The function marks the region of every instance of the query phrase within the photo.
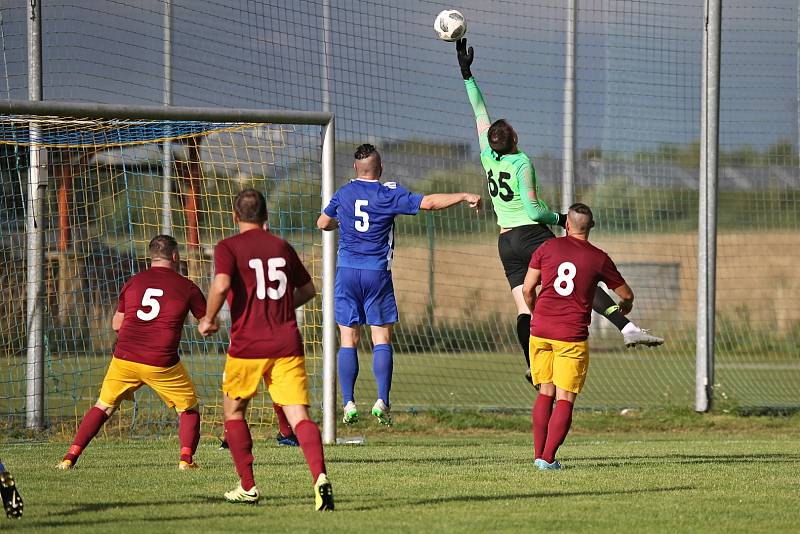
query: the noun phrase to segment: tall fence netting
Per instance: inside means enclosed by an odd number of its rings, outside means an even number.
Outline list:
[[[649,1],[581,0],[577,2],[577,120],[575,198],[592,206],[599,223],[591,238],[610,253],[638,295],[632,319],[667,339],[663,348],[624,351],[619,333],[601,318],[593,319],[591,372],[580,402],[583,407],[691,406],[694,396],[699,141],[704,3],[699,0]],[[431,23],[442,5],[427,1],[331,2],[327,24],[323,2],[211,1],[172,1],[172,101],[174,105],[278,108],[320,110],[327,101],[337,118],[337,187],[352,177],[351,152],[360,142],[374,142],[384,155],[384,176],[418,192],[476,191],[488,196],[477,156],[477,138],[452,45],[434,39]],[[798,262],[798,7],[793,2],[738,0],[723,5],[717,320],[717,400],[731,404],[751,406],[796,406],[800,401],[799,317],[794,301],[800,280],[793,267]],[[393,275],[402,319],[397,329],[393,401],[396,409],[455,408],[525,408],[532,395],[514,334],[515,311],[496,251],[497,229],[490,209],[476,217],[463,208],[399,220]],[[560,207],[567,7],[559,0],[470,2],[459,4],[469,22],[468,39],[477,51],[473,71],[482,89],[492,118],[508,118],[519,132],[520,147],[532,157],[547,203]],[[50,1],[44,8],[44,98],[158,105],[163,101],[163,2],[122,2],[86,5]],[[9,98],[26,98],[25,3],[18,0],[2,7],[4,88]],[[362,372],[357,397],[366,400],[374,396],[370,373]],[[310,203],[302,231],[311,233],[320,205]],[[365,346],[360,367],[366,371],[372,362]],[[327,71],[322,56],[326,39],[330,53]]]

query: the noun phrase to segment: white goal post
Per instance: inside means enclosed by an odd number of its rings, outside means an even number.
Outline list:
[[[0,102],[0,113],[7,116],[26,117],[32,137],[38,132],[37,117],[65,117],[95,119],[135,119],[159,121],[197,121],[219,123],[254,123],[321,126],[321,158],[320,162],[321,206],[327,205],[334,192],[335,145],[334,114],[327,112],[225,108],[142,106],[44,101],[24,101],[9,100]],[[336,328],[333,310],[333,299],[336,253],[335,233],[323,232],[322,239],[322,398],[323,441],[327,444],[336,442]],[[27,427],[39,429],[44,425],[44,392],[41,386],[44,379],[44,330],[40,327],[28,332],[40,338],[33,340],[29,334],[26,351],[28,391],[26,399]],[[42,325],[44,289],[44,261],[30,262],[26,287],[28,302],[38,304],[28,307],[26,320],[27,326]],[[43,197],[47,186],[46,165],[38,163],[38,157],[31,157],[28,175],[29,189]],[[36,243],[41,248],[46,227],[29,216],[25,232],[29,249]],[[43,257],[43,250],[30,250],[27,257]],[[32,150],[39,150],[33,138],[29,144]]]

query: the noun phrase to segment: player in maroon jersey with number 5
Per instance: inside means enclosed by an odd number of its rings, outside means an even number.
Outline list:
[[[208,335],[217,330],[216,317],[226,297],[231,315],[230,342],[222,383],[225,435],[240,481],[240,486],[224,494],[229,502],[257,503],[260,495],[255,483],[253,469],[252,439],[245,416],[249,401],[256,395],[259,384],[263,378],[274,402],[282,406],[311,470],[317,510],[334,510],[331,482],[327,478],[320,432],[317,424],[310,420],[308,411],[309,399],[302,338],[296,322],[295,309],[314,298],[316,291],[311,277],[291,245],[264,229],[267,218],[266,201],[261,193],[253,189],[244,189],[235,198],[234,219],[239,228],[239,234],[220,241],[215,248],[215,275],[209,294],[208,310],[198,327],[201,334]]]
[[[548,240],[539,247],[532,256],[523,286],[525,300],[532,312],[530,349],[533,384],[539,386],[539,392],[532,410],[532,420],[536,467],[543,470],[560,469],[561,465],[555,458],[558,447],[563,443],[571,425],[573,405],[584,384],[589,365],[588,328],[591,321],[592,303],[598,282],[603,282],[620,297],[619,311],[626,316],[632,309],[634,295],[609,256],[603,251],[588,242],[589,231],[594,225],[593,215],[589,207],[577,202],[569,208],[566,223],[567,237]],[[537,298],[535,289],[540,283],[542,287]]]
[[[83,450],[124,399],[133,400],[133,393],[145,384],[151,387],[167,405],[179,412],[180,470],[196,468],[193,458],[199,439],[200,417],[195,389],[178,355],[178,348],[184,323],[189,310],[197,320],[206,314],[206,301],[200,289],[190,280],[177,272],[180,259],[176,239],[167,235],[158,235],[149,242],[150,268],[132,277],[122,288],[117,309],[112,321],[112,327],[118,334],[116,346],[96,404],[84,416],[72,445],[57,468],[70,469],[74,466]]]

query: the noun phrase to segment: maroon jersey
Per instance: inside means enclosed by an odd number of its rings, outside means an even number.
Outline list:
[[[311,277],[290,244],[265,230],[254,229],[220,241],[215,249],[215,274],[228,274],[231,278],[231,287],[227,297],[231,319],[229,356],[237,358],[268,358],[304,355],[303,343],[296,321],[293,293],[295,289],[309,283]]]
[[[122,289],[117,310],[125,315],[114,352],[115,357],[126,360],[158,367],[169,367],[179,362],[178,348],[185,319],[189,311],[199,320],[206,314],[206,301],[201,291],[192,281],[169,268],[163,267],[152,267],[128,280]]]
[[[541,270],[542,288],[536,300],[531,325],[531,336],[562,341],[581,341],[587,339],[589,325],[591,321],[592,302],[598,282],[603,281],[612,291],[625,283],[612,260],[604,251],[592,245],[587,241],[571,237],[549,239],[535,251],[528,267]]]

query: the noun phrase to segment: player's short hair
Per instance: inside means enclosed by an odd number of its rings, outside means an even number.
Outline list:
[[[240,222],[263,224],[267,219],[267,207],[265,197],[261,192],[251,188],[246,188],[237,194],[234,204],[234,210]]]
[[[169,235],[162,235],[164,234],[153,237],[149,243],[148,247],[151,260],[172,260],[174,254],[178,248],[178,244],[175,238]]]
[[[569,207],[569,211],[572,211],[583,215],[588,216],[587,228],[593,228],[595,224],[592,211],[589,206],[583,203],[575,203]]]
[[[364,159],[378,153],[377,149],[374,145],[367,143],[358,146],[354,154],[354,159],[359,160]]]
[[[515,143],[515,132],[512,126],[504,119],[499,119],[492,124],[487,133],[489,145],[498,155],[504,155],[509,153],[513,150]]]

